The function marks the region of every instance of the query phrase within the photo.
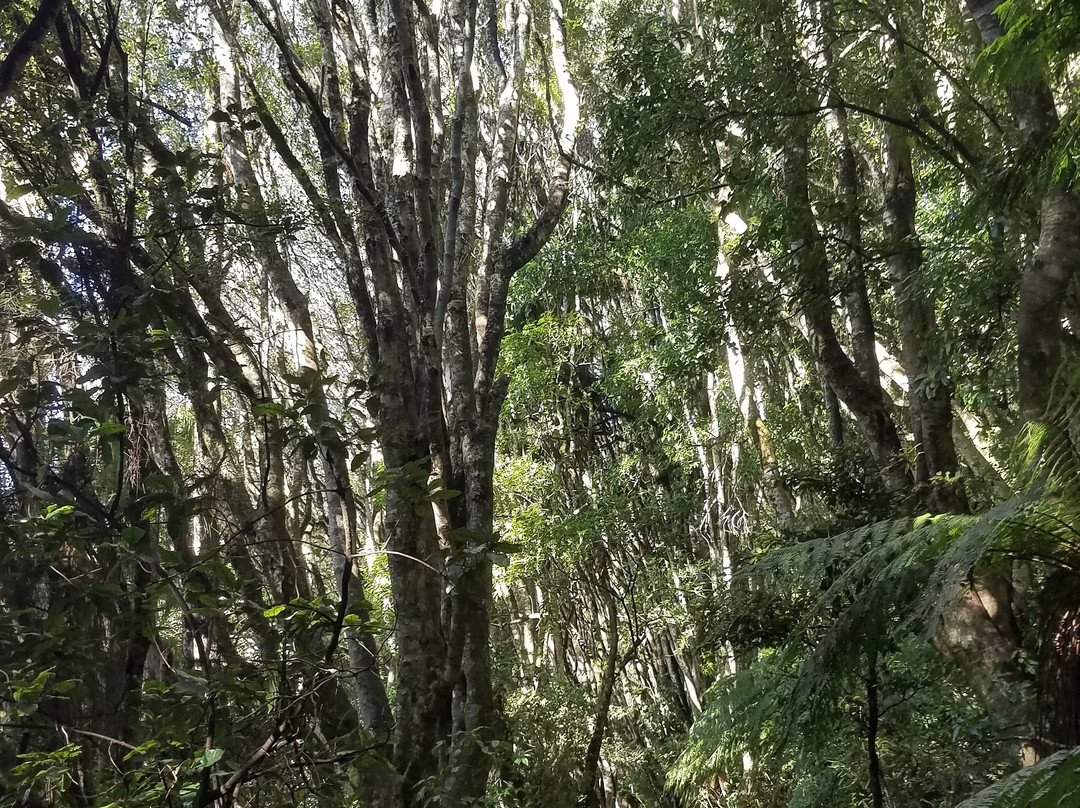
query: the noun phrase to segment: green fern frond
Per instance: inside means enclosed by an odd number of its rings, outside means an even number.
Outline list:
[[[773,575],[798,576],[809,584],[828,582],[790,634],[784,647],[732,678],[719,681],[710,691],[706,709],[691,731],[685,751],[669,775],[672,786],[685,791],[711,777],[736,771],[743,751],[773,755],[785,746],[801,720],[811,720],[830,704],[840,678],[861,668],[863,655],[901,636],[932,635],[976,566],[997,556],[1036,559],[1056,567],[1080,568],[1080,511],[1028,493],[1015,497],[980,516],[939,515],[891,520],[777,550],[760,559],[749,574],[758,581]]]
[[[706,694],[706,708],[690,729],[681,754],[668,774],[668,785],[679,794],[687,795],[702,782],[717,776],[732,777],[741,771],[743,752],[754,754],[775,748],[775,717],[782,714],[793,679],[789,670],[784,670],[779,655],[771,654],[733,676],[718,680]]]
[[[809,582],[827,582],[792,632],[782,652],[787,663],[794,664],[796,658],[804,657],[798,668],[787,715],[789,720],[814,704],[827,681],[839,671],[851,669],[851,662],[887,637],[916,630],[918,612],[912,609],[933,570],[933,562],[974,522],[972,517],[929,515],[881,522],[833,536],[816,539],[768,555],[755,565],[756,571],[800,575]]]
[[[782,647],[734,677],[717,683],[709,692],[705,711],[690,732],[685,750],[670,773],[670,784],[683,794],[713,776],[737,776],[742,751],[770,755],[780,751],[799,728],[822,717],[842,683],[864,669],[865,658],[903,637],[932,637],[977,571],[1018,559],[1036,562],[1046,569],[1080,570],[1080,368],[1073,368],[1059,380],[1055,407],[1045,421],[1030,425],[1018,439],[1012,464],[1022,492],[979,515],[925,515],[884,521],[768,552],[744,573],[750,588],[764,587],[773,578],[800,582],[810,604]],[[1012,808],[1080,805],[1080,753],[1079,749],[1057,754],[998,783],[962,804],[962,808]]]
[[[925,632],[933,633],[949,607],[975,568],[995,550],[1012,549],[1023,543],[1023,536],[1025,516],[1039,499],[1034,492],[1025,492],[999,505],[979,517],[950,517],[949,521],[956,529],[947,540],[933,547],[927,558],[933,565],[924,581],[912,614]]]
[[[1020,770],[1002,779],[960,804],[956,808],[1072,808],[1077,805],[1080,788],[1080,746],[1072,749],[1059,751],[1034,765]]]

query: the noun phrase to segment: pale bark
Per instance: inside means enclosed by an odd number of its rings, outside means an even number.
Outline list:
[[[956,604],[945,612],[935,643],[956,661],[972,681],[983,700],[995,713],[1008,719],[1022,739],[1021,754],[1025,765],[1036,762],[1039,752],[1036,740],[1035,704],[1026,691],[1031,687],[1030,678],[1020,665],[1018,654],[1022,639],[1014,617],[1012,605],[1013,593],[1011,585],[1005,576],[997,574],[969,580],[963,589]]]
[[[319,464],[325,492],[326,529],[341,602],[364,603],[363,579],[356,573],[354,560],[359,548],[356,538],[356,518],[342,440],[332,425],[308,300],[298,287],[286,259],[267,220],[266,205],[259,180],[252,164],[243,130],[232,122],[221,126],[224,156],[241,199],[241,208],[253,225],[246,230],[259,264],[285,314],[298,350],[297,360],[310,406],[309,426],[319,441]],[[350,661],[366,727],[376,735],[389,735],[392,726],[388,700],[379,670],[374,640],[369,630],[346,628],[345,632]],[[276,526],[283,546],[282,554],[295,568],[296,548],[287,533],[284,503],[284,468],[280,446],[265,458],[269,473],[265,490],[266,512]],[[225,40],[219,44],[221,96],[225,104],[241,105],[242,98],[235,57]],[[335,73],[331,78],[332,109],[341,107]],[[361,621],[366,622],[366,609],[360,609]]]
[[[1017,324],[1020,413],[1025,422],[1044,418],[1051,400],[1053,384],[1061,363],[1062,311],[1069,284],[1080,270],[1080,200],[1063,180],[1038,187],[1039,205],[1038,247],[1034,261],[1022,271]],[[1052,94],[1043,76],[1035,73],[1021,77],[1011,76],[1005,85],[1023,149],[1038,154],[1045,150],[1059,123]],[[1005,34],[996,12],[997,0],[966,0],[967,7],[978,27],[984,43],[991,45]]]
[[[1010,496],[1011,490],[1000,469],[986,447],[984,442],[979,438],[978,427],[973,417],[958,407],[954,407],[953,430],[953,439],[960,459],[972,469],[978,479],[989,485],[996,499],[1003,500]]]
[[[795,502],[780,473],[780,468],[772,438],[765,420],[765,405],[763,392],[757,380],[753,357],[748,355],[735,323],[729,319],[727,326],[728,343],[727,352],[729,375],[733,393],[738,403],[747,431],[759,457],[766,490],[777,520],[777,526],[782,530],[791,530],[795,523]],[[731,270],[727,257],[721,249],[718,254],[716,276],[722,282],[727,281],[732,294],[738,294],[737,278]],[[719,436],[719,423],[715,400],[716,390],[710,373],[709,385],[710,415],[714,432]],[[723,241],[722,226],[718,220],[718,238]],[[707,470],[703,464],[703,474]]]
[[[923,488],[925,504],[932,510],[940,512],[967,512],[967,502],[962,486],[954,479],[959,467],[952,435],[952,405],[951,392],[941,370],[934,368],[936,317],[933,300],[924,289],[921,277],[923,260],[921,243],[915,227],[917,197],[910,147],[903,134],[890,125],[885,128],[885,162],[886,186],[884,190],[883,231],[887,253],[887,264],[892,278],[901,342],[901,352],[908,381],[908,401],[916,454],[915,483]]]
[[[313,15],[320,42],[321,92],[306,77],[310,73],[288,38],[279,8],[251,0],[248,5],[279,48],[286,87],[310,121],[322,162],[323,191],[311,178],[259,98],[252,77],[245,77],[269,137],[315,210],[318,223],[342,261],[373,362],[378,362],[377,405],[372,412],[388,476],[383,523],[389,558],[396,624],[395,766],[403,777],[407,805],[421,780],[437,773],[437,745],[448,738],[452,776],[443,784],[454,805],[481,796],[489,767],[482,743],[497,726],[490,677],[491,568],[485,552],[492,536],[494,437],[506,383],[495,378],[509,282],[551,236],[566,207],[578,104],[566,62],[561,5],[553,1],[548,19],[551,59],[562,102],[562,131],[550,188],[534,222],[511,244],[504,243],[518,128],[519,86],[524,78],[526,7],[519,5],[515,60],[494,71],[503,90],[491,143],[481,144],[477,54],[477,2],[450,2],[438,22],[403,0],[369,3],[358,13],[314,0]],[[260,259],[301,339],[301,359],[310,370],[318,371],[309,317],[273,249],[265,249]],[[437,61],[442,46],[449,55],[455,86],[455,107],[448,138],[443,130]],[[462,494],[439,508],[440,526],[423,502],[430,473]],[[477,223],[478,154],[487,157],[487,206],[481,229]],[[327,472],[328,508],[345,477]],[[350,221],[345,187],[362,214]],[[445,572],[450,594],[444,602],[444,552],[452,559]],[[351,524],[347,504],[342,530]]]
[[[765,404],[761,391],[755,387],[748,416],[748,424],[760,458],[765,487],[777,518],[777,525],[780,530],[790,531],[796,526],[795,502],[781,474],[780,465],[770,431],[764,419]]]

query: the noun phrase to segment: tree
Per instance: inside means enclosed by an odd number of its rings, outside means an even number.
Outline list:
[[[306,603],[319,615],[296,538],[289,535],[287,456],[314,450],[337,599],[323,665],[330,665],[343,636],[366,729],[388,745],[403,785],[394,787],[381,763],[367,767],[378,800],[411,805],[434,788],[454,804],[482,795],[487,779],[485,744],[498,731],[491,692],[488,630],[491,606],[492,482],[495,429],[505,390],[496,373],[509,281],[546,243],[567,205],[578,105],[566,55],[563,10],[556,2],[542,13],[548,38],[533,45],[531,10],[520,4],[498,10],[462,2],[435,14],[399,3],[364,9],[315,2],[310,7],[312,30],[297,25],[275,4],[166,10],[174,30],[210,11],[220,38],[210,91],[217,109],[198,112],[214,122],[224,163],[214,166],[166,131],[166,120],[185,123],[159,92],[200,109],[196,87],[169,85],[168,69],[147,59],[157,45],[115,9],[89,23],[82,8],[65,7],[52,37],[42,36],[56,9],[34,26],[7,67],[13,77],[36,46],[38,67],[73,84],[77,96],[61,102],[104,118],[104,129],[86,125],[87,158],[51,141],[74,209],[101,242],[96,253],[117,256],[112,285],[125,312],[141,284],[158,299],[163,266],[177,279],[178,328],[195,332],[190,343],[166,327],[163,363],[181,373],[181,390],[198,418],[197,456],[210,467],[206,495],[221,500],[238,532],[230,534],[208,519],[194,550],[187,501],[191,471],[177,463],[163,387],[148,391],[153,409],[138,396],[118,421],[153,425],[146,462],[171,483],[178,500],[166,506],[180,558],[191,564],[220,541],[254,624],[261,664],[272,664],[284,638],[264,620],[280,613],[273,601]],[[390,718],[358,565],[361,550],[348,455],[357,442],[330,406],[331,376],[308,301],[291,267],[297,218],[281,213],[290,196],[267,193],[267,172],[284,171],[342,266],[365,341],[373,397],[368,399],[382,461],[383,529],[394,596],[396,705]],[[224,276],[231,263],[267,285],[262,307],[280,306],[291,337],[266,336],[264,349],[248,338],[230,313]],[[49,78],[25,73],[7,140],[12,163],[42,206],[54,205],[56,177],[26,169],[41,157],[26,140],[34,124],[33,100]],[[545,149],[523,133],[534,115],[529,100],[545,94],[556,99],[562,123],[551,150],[553,169],[531,177],[548,186],[536,204],[522,200],[516,184],[522,154]],[[300,737],[295,717],[288,709],[231,775],[214,776],[200,789],[198,801],[227,803],[273,752]],[[242,668],[245,654],[230,652],[228,617],[217,630],[191,627],[200,665],[221,653]],[[219,375],[232,389],[242,413],[231,424],[207,389]],[[52,281],[69,300],[76,326],[86,318],[69,278],[54,270]],[[131,644],[128,680],[134,697],[148,648]],[[283,578],[263,577],[252,546],[270,547]],[[90,71],[82,33],[93,24],[101,59]],[[338,686],[325,669],[308,684],[320,697]],[[254,53],[270,55],[283,69],[274,77],[252,62]],[[141,75],[130,77],[131,49],[142,35]],[[136,320],[125,333],[140,341],[152,324]],[[131,745],[135,725],[109,735]],[[204,582],[208,593],[223,585],[223,572]],[[282,378],[295,398],[275,401]],[[150,182],[142,178],[146,160],[158,165]],[[54,242],[62,254],[71,240],[65,231]],[[149,586],[162,575],[157,571],[132,585]],[[11,461],[15,475],[40,475]],[[45,411],[34,412],[43,428],[53,422]],[[235,252],[218,238],[239,237]],[[295,363],[278,353],[292,344]],[[165,211],[156,192],[177,204]]]

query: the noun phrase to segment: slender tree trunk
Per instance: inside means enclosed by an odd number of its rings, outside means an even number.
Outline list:
[[[871,651],[869,655],[866,684],[867,708],[867,751],[868,771],[872,808],[884,808],[884,792],[882,770],[878,748],[879,723],[881,714],[879,703],[878,674],[878,661],[876,651]]]
[[[800,307],[808,327],[810,345],[826,381],[855,417],[867,441],[888,489],[896,494],[906,494],[910,489],[911,480],[904,462],[899,435],[884,404],[879,386],[868,384],[841,346],[835,332],[828,263],[810,204],[808,178],[808,123],[800,118],[791,123],[784,149],[783,168],[787,223],[791,254],[799,272]]]
[[[584,763],[578,786],[578,805],[593,808],[600,805],[597,795],[597,782],[602,744],[606,733],[611,703],[620,668],[619,639],[619,620],[617,604],[613,594],[605,592],[606,613],[608,629],[608,645],[600,687],[597,697],[592,731],[584,759]]]
[[[355,510],[342,441],[332,426],[307,298],[297,286],[287,262],[268,223],[261,186],[252,164],[244,131],[231,122],[221,126],[225,157],[241,199],[242,210],[257,226],[248,228],[248,235],[271,288],[284,311],[298,349],[297,359],[311,407],[310,426],[319,439],[319,464],[325,492],[327,534],[340,598],[357,606],[364,603],[363,579],[357,574],[355,556],[359,548],[355,538]],[[377,735],[388,736],[392,725],[388,700],[378,666],[374,640],[369,630],[345,628],[346,644],[366,726]],[[291,541],[285,533],[284,470],[279,446],[265,461],[270,472],[266,487],[268,517],[278,526],[280,540],[290,545],[281,552],[292,553]],[[219,78],[223,103],[240,108],[242,101],[236,55],[232,53],[225,35],[221,33]],[[360,608],[361,621],[366,622],[366,609]]]
[[[1063,179],[1040,188],[1038,246],[1034,261],[1021,274],[1017,327],[1020,415],[1025,422],[1043,418],[1050,402],[1053,384],[1061,363],[1062,347],[1062,310],[1069,284],[1080,270],[1080,200]],[[1019,76],[1013,71],[1006,83],[1010,105],[1024,150],[1042,155],[1059,124],[1052,94],[1043,76],[1036,73]],[[1005,34],[1002,25],[996,14],[997,0],[966,0],[966,4],[976,23],[985,44],[990,46]]]
[[[635,657],[640,646],[646,639],[644,633],[634,637],[620,655],[619,605],[615,592],[611,589],[608,568],[619,569],[613,558],[605,558],[598,584],[598,593],[605,605],[608,639],[600,685],[597,693],[593,727],[583,763],[583,768],[578,784],[578,806],[590,806],[594,808],[607,804],[604,798],[604,784],[600,776],[602,745],[609,726],[611,708],[618,679],[627,666]],[[686,680],[672,648],[667,657],[673,669],[672,683],[685,693]],[[599,622],[595,621],[594,631],[599,632]]]
[[[823,373],[820,380],[826,413],[827,429],[831,446],[835,449],[839,449],[844,444],[844,424],[839,401],[835,392],[825,379]]]
[[[789,530],[795,525],[795,505],[794,500],[780,472],[780,465],[765,417],[765,403],[753,358],[746,350],[744,341],[729,314],[727,330],[729,344],[727,348],[728,368],[732,391],[738,403],[748,433],[757,451],[767,492],[781,530]],[[736,293],[738,278],[731,270],[727,257],[721,248],[718,252],[716,275],[720,281],[729,283],[732,293]],[[711,427],[718,438],[721,432],[715,398],[719,393],[710,373],[708,388]],[[717,216],[718,238],[722,244],[724,236],[722,219]],[[708,472],[707,464],[702,464],[703,475]]]
[[[867,289],[863,248],[860,182],[857,158],[848,133],[848,112],[843,106],[836,106],[828,111],[827,123],[832,141],[837,150],[836,188],[838,201],[842,207],[842,217],[840,225],[840,249],[845,256],[841,279],[842,296],[851,334],[853,362],[867,385],[880,389],[880,375],[876,347],[876,332]],[[831,74],[833,57],[831,44],[835,38],[832,27],[830,3],[826,2],[822,8],[822,22],[826,44],[824,51],[827,71]]]
[[[908,397],[916,454],[916,484],[922,487],[927,505],[933,511],[960,513],[967,512],[967,502],[962,486],[954,478],[959,468],[952,433],[952,399],[943,368],[934,368],[936,317],[933,301],[925,290],[920,276],[923,262],[921,242],[915,228],[917,196],[909,142],[894,126],[887,125],[885,135],[886,186],[884,195],[883,228],[889,270],[892,277],[901,341],[901,351],[908,380]]]
[[[319,35],[321,88],[308,83],[312,71],[290,39],[278,5],[248,4],[276,43],[288,91],[310,120],[321,158],[325,194],[319,189],[256,93],[255,99],[265,131],[304,192],[342,263],[377,373],[372,413],[385,466],[384,524],[396,624],[394,764],[403,778],[406,805],[419,798],[419,785],[442,769],[446,804],[463,805],[482,797],[490,765],[485,743],[498,724],[491,684],[490,640],[492,511],[495,432],[507,382],[496,377],[510,279],[547,243],[568,204],[571,159],[578,119],[577,95],[568,73],[561,3],[549,4],[550,60],[562,104],[562,126],[550,187],[535,219],[510,244],[505,244],[518,131],[518,101],[530,23],[527,3],[516,6],[519,29],[493,38],[516,55],[507,66],[494,59],[503,86],[493,128],[481,132],[479,71],[474,52],[479,4],[473,0],[453,0],[435,27],[427,8],[399,0],[380,0],[355,11],[314,0],[314,23]],[[271,248],[259,257],[302,341],[301,360],[318,376],[307,306]],[[456,83],[449,139],[440,130],[442,100],[436,54],[445,46]],[[437,528],[427,485],[434,476],[462,495],[439,509]],[[475,205],[478,154],[486,157],[488,200],[483,217]],[[327,470],[328,507],[345,486],[335,458]],[[232,35],[232,60],[238,64],[243,56]],[[355,223],[345,213],[353,205],[361,210]],[[343,530],[352,524],[344,497]],[[342,191],[341,174],[348,179],[351,200]],[[244,76],[254,94],[255,79]]]

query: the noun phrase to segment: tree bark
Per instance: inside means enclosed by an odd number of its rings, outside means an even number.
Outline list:
[[[241,200],[241,209],[254,226],[247,226],[247,235],[274,294],[281,305],[297,345],[297,361],[310,407],[309,424],[319,444],[319,464],[324,487],[326,507],[325,522],[340,599],[358,606],[365,602],[362,579],[356,572],[354,558],[359,548],[355,538],[356,520],[343,443],[333,424],[326,396],[312,319],[306,297],[299,289],[269,221],[261,185],[253,167],[244,130],[231,121],[221,126],[224,156]],[[389,736],[392,724],[388,700],[379,670],[374,640],[368,628],[345,628],[346,640],[354,679],[366,727],[376,735]],[[291,552],[291,539],[285,534],[284,475],[280,448],[265,460],[273,472],[267,480],[274,502],[267,502],[267,513],[278,522],[286,553]],[[223,103],[237,109],[243,105],[236,57],[222,33],[219,79]],[[360,607],[361,624],[366,624],[367,609]]]
[[[962,485],[955,478],[959,467],[952,435],[952,397],[940,362],[934,362],[936,321],[934,302],[925,290],[920,276],[923,262],[922,247],[915,226],[917,196],[909,142],[894,126],[885,125],[885,164],[886,186],[884,190],[883,231],[889,271],[892,278],[901,343],[901,353],[908,379],[908,401],[916,454],[915,483],[921,487],[925,505],[935,512],[964,513],[969,509]]]
[[[826,381],[855,417],[878,465],[887,488],[895,494],[906,494],[910,489],[911,479],[903,459],[900,439],[893,421],[885,408],[880,386],[868,384],[841,346],[835,332],[828,263],[810,204],[808,177],[808,122],[800,118],[791,122],[783,152],[783,180],[790,253],[797,269],[799,306],[808,326],[810,345]]]
[[[505,33],[514,58],[495,71],[502,90],[492,130],[479,130],[481,93],[475,82],[484,76],[475,54],[478,2],[457,0],[446,7],[436,29],[428,12],[402,0],[371,3],[350,20],[351,9],[313,0],[324,87],[316,89],[276,5],[249,0],[249,6],[277,45],[287,89],[308,116],[322,157],[323,191],[307,173],[246,76],[268,135],[314,208],[317,219],[346,268],[346,276],[377,372],[372,413],[385,466],[384,525],[396,622],[395,766],[403,778],[406,805],[417,799],[419,785],[442,770],[447,804],[464,804],[482,796],[490,766],[484,743],[498,724],[490,678],[491,545],[495,431],[507,384],[495,375],[511,278],[550,238],[568,203],[570,165],[578,116],[576,95],[567,66],[561,4],[550,2],[551,62],[562,100],[562,125],[551,185],[535,219],[508,245],[503,236],[509,216],[529,8],[519,5],[518,30]],[[441,132],[435,37],[443,37],[456,85],[449,139]],[[285,273],[269,272],[277,293],[307,344],[310,325]],[[440,505],[437,527],[427,486],[436,477],[461,496]],[[479,217],[474,190],[482,184],[477,155],[486,155],[488,209]],[[343,214],[348,202],[362,211],[355,223]],[[345,176],[353,199],[346,201],[340,177]],[[345,478],[335,474],[331,497]],[[317,372],[316,355],[302,360]],[[270,249],[267,266],[281,265]]]
[[[0,62],[0,101],[4,100],[11,92],[23,69],[39,43],[45,36],[63,4],[63,0],[42,0],[30,22],[12,45],[9,51]]]
[[[578,790],[579,796],[578,805],[594,808],[600,804],[597,798],[597,780],[602,744],[606,732],[611,703],[619,671],[619,620],[616,600],[611,593],[605,592],[605,600],[608,631],[608,644],[599,691],[597,697],[592,730],[588,747],[585,754]]]
[[[1062,309],[1069,283],[1080,271],[1080,200],[1063,179],[1037,188],[1039,207],[1038,246],[1034,261],[1022,271],[1017,326],[1020,416],[1027,422],[1043,418],[1051,401],[1053,384],[1061,363],[1062,351]],[[1010,76],[1007,82],[1007,94],[1022,146],[1027,151],[1042,155],[1059,125],[1053,97],[1044,77],[1036,73],[1022,77]],[[996,14],[997,0],[965,0],[986,45],[991,45],[1004,35],[1003,26]]]
[[[880,390],[879,366],[876,349],[876,332],[867,289],[863,248],[860,182],[857,159],[848,131],[848,113],[845,107],[837,105],[829,109],[827,122],[832,140],[837,150],[838,163],[836,173],[837,200],[841,205],[840,248],[844,255],[841,285],[851,336],[853,362],[867,385]],[[822,26],[825,42],[823,49],[826,70],[831,84],[833,71],[833,43],[836,39],[832,17],[831,2],[824,2],[821,8]]]

